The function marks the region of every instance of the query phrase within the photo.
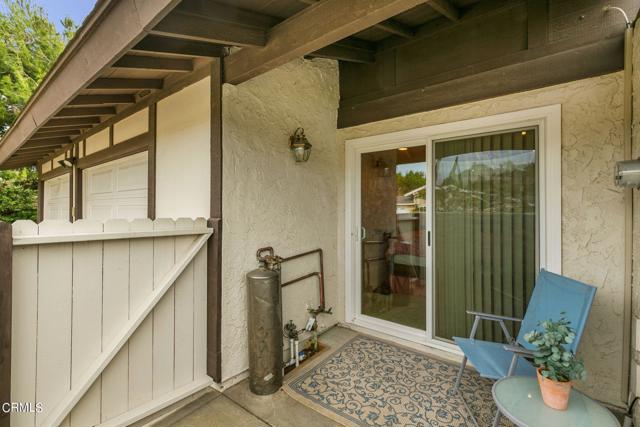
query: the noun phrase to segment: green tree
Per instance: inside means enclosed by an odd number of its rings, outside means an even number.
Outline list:
[[[62,34],[57,31],[55,26],[49,19],[42,7],[36,5],[30,0],[4,0],[4,10],[0,12],[0,37],[3,41],[0,45],[0,137],[4,136],[18,116],[39,84],[64,48],[69,39],[73,37],[76,27],[70,17],[60,21],[63,28]],[[18,171],[0,171],[0,220],[11,221],[18,219],[36,219],[37,177],[34,168],[26,168]]]
[[[397,187],[398,195],[402,195],[419,188],[426,184],[426,180],[424,172],[411,170],[405,174],[397,173]]]
[[[36,202],[37,198],[38,178],[33,168],[23,168],[19,170],[9,170],[0,172],[0,220],[7,222],[12,222],[19,219],[30,219],[35,220],[37,211]]]

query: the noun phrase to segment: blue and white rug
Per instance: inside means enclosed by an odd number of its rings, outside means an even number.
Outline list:
[[[458,366],[409,349],[397,346],[371,337],[356,336],[320,363],[287,383],[284,389],[291,397],[345,426],[388,426],[471,427],[475,425],[463,401],[453,389]],[[491,396],[491,382],[467,368],[462,380],[461,390],[468,405],[480,426],[490,426],[496,409]],[[501,425],[510,425],[504,418]]]

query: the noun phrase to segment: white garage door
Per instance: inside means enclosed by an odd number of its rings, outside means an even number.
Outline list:
[[[45,220],[69,220],[70,204],[70,174],[67,173],[58,177],[50,179],[44,182],[44,209],[43,216]]]
[[[147,218],[147,200],[148,156],[146,151],[138,154],[90,168],[83,171],[83,195],[84,201],[83,218],[103,220],[114,218],[128,219]]]

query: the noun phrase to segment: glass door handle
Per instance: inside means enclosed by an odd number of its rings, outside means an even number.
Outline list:
[[[366,238],[366,228],[362,226],[361,227],[361,239],[363,242]]]
[[[431,231],[427,231],[427,244],[430,248],[431,244]]]

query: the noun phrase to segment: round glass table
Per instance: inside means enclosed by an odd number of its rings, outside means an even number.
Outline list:
[[[501,414],[520,427],[620,427],[619,423],[610,411],[578,391],[572,390],[567,411],[561,411],[555,410],[545,405],[542,399],[537,379],[532,377],[511,376],[499,380],[493,385],[492,392],[494,400]]]

